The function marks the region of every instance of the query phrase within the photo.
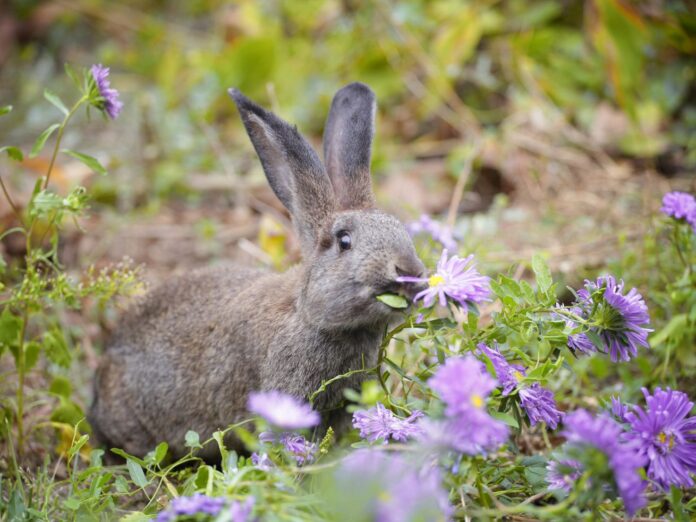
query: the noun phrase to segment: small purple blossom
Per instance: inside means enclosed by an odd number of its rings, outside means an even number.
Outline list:
[[[434,220],[426,214],[423,214],[418,221],[411,222],[406,227],[409,233],[413,236],[423,232],[428,234],[436,241],[442,244],[445,249],[456,251],[457,245],[453,237],[451,227],[442,224]]]
[[[626,416],[630,410],[630,406],[623,403],[619,397],[611,396],[611,408],[610,412],[619,422],[624,423],[628,422]]]
[[[624,294],[624,282],[611,276],[601,276],[594,282],[586,280],[584,288],[577,291],[578,299],[575,304],[575,310],[581,312],[577,314],[596,325],[591,327],[591,331],[603,344],[603,351],[610,354],[612,362],[627,361],[636,356],[639,347],[648,347],[647,335],[653,330],[646,327],[650,320],[647,307],[643,298],[636,288],[632,288],[628,293]],[[583,333],[574,336],[569,341],[569,346],[580,351],[587,352],[591,343],[588,335]]]
[[[320,421],[320,417],[318,413],[312,410],[309,404],[303,403],[291,396],[277,391],[269,391],[267,392],[252,392],[249,397],[248,402],[248,410],[252,413],[259,415],[264,418],[273,425],[284,430],[291,430],[309,428],[317,425]]]
[[[581,448],[590,446],[605,454],[612,472],[617,491],[622,498],[627,512],[631,515],[645,505],[645,498],[643,494],[646,483],[640,478],[639,470],[644,462],[644,458],[640,456],[635,445],[623,442],[622,437],[623,428],[606,414],[593,416],[585,410],[579,409],[567,415],[564,421],[565,428],[562,434],[567,438],[567,443],[570,447]]]
[[[391,439],[400,442],[404,442],[418,434],[421,430],[416,421],[423,416],[423,412],[415,411],[406,419],[402,419],[394,415],[390,410],[386,408],[379,402],[375,407],[365,410],[356,411],[353,415],[353,424],[354,428],[359,429],[361,437],[371,442],[381,439],[386,443]]]
[[[123,108],[123,104],[119,99],[119,92],[115,89],[111,88],[109,77],[110,69],[99,64],[96,64],[91,67],[90,71],[94,80],[98,92],[101,99],[97,103],[96,107],[105,112],[111,119],[115,119],[119,114]]]
[[[558,423],[564,414],[557,409],[555,399],[552,391],[535,382],[530,386],[521,386],[519,390],[520,401],[529,418],[531,425],[535,425],[539,422],[544,422],[552,429],[556,429]]]
[[[477,454],[496,447],[504,442],[508,434],[507,426],[502,422],[492,418],[486,410],[486,400],[491,391],[497,386],[497,381],[487,373],[484,365],[470,354],[464,357],[450,357],[428,381],[429,386],[437,393],[446,405],[445,412],[447,419],[437,428],[450,433],[450,445],[458,451],[469,454]],[[426,435],[430,430],[426,430]]]
[[[561,490],[570,492],[575,482],[579,479],[582,474],[582,467],[581,463],[573,459],[561,459],[548,462],[546,480],[549,485],[549,489],[554,490]]]
[[[446,306],[448,297],[462,306],[466,306],[469,303],[480,303],[488,300],[490,293],[489,278],[480,274],[477,270],[472,254],[464,259],[455,255],[448,259],[448,250],[444,249],[435,273],[428,278],[407,276],[396,278],[400,282],[428,283],[428,288],[415,295],[414,302],[422,299],[424,307],[432,307],[436,298],[441,306]]]
[[[309,442],[301,435],[291,432],[276,433],[272,432],[262,432],[259,436],[259,440],[264,443],[271,444],[278,443],[282,444],[285,449],[296,461],[299,466],[312,462],[316,452],[316,444]]]
[[[399,454],[363,449],[352,453],[342,461],[335,473],[336,481],[336,492],[342,497],[338,502],[348,502],[350,506],[360,510],[360,519],[382,522],[413,522],[427,520],[447,520],[453,511],[448,501],[448,496],[441,486],[442,481],[438,468],[432,465],[416,465]]]
[[[255,503],[255,499],[252,495],[244,499],[244,501],[235,501],[230,505],[229,512],[231,522],[248,522],[250,518]]]
[[[683,220],[690,224],[696,234],[696,200],[693,195],[684,192],[674,191],[665,194],[663,198],[661,210],[662,213],[677,220]]]
[[[557,409],[555,400],[552,392],[537,383],[529,385],[519,383],[526,375],[526,371],[522,366],[509,363],[497,348],[491,348],[481,342],[477,348],[490,359],[494,367],[499,383],[503,388],[502,392],[505,396],[510,394],[518,386],[521,405],[527,412],[531,425],[536,425],[539,421],[545,422],[550,428],[555,429],[563,414]]]
[[[225,503],[225,499],[209,497],[200,493],[197,493],[189,497],[179,497],[172,500],[167,509],[159,513],[156,519],[157,522],[169,522],[174,520],[178,516],[192,516],[198,514],[205,514],[215,516],[221,511]]]
[[[647,476],[666,490],[672,485],[690,488],[695,485],[691,474],[696,473],[696,416],[689,416],[694,405],[683,392],[657,388],[652,395],[643,387],[647,406],[645,410],[637,406],[625,416],[630,425],[630,430],[625,436],[626,440],[635,442],[639,447],[639,453],[647,459]]]
[[[274,464],[266,452],[259,455],[258,453],[254,452],[251,456],[251,461],[254,466],[263,471],[268,471],[274,467]]]

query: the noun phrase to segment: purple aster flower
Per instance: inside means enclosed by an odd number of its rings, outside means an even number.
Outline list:
[[[263,471],[268,471],[274,467],[274,464],[266,452],[259,455],[258,453],[254,452],[251,456],[251,461],[253,465]]]
[[[336,492],[341,498],[331,504],[334,509],[341,509],[340,503],[346,503],[354,510],[359,510],[359,514],[353,511],[357,518],[379,522],[413,522],[427,520],[447,520],[452,512],[447,493],[442,489],[440,472],[434,465],[417,465],[407,460],[403,455],[371,450],[357,450],[343,460],[335,472]]]
[[[536,382],[530,385],[519,385],[519,391],[520,401],[530,420],[531,425],[535,425],[538,421],[542,421],[555,430],[563,414],[557,408],[553,393]],[[502,392],[505,396],[510,394],[518,385],[527,374],[522,366],[509,363],[497,348],[490,348],[482,342],[477,348],[490,359],[494,367],[499,383],[503,388]]]
[[[555,399],[552,391],[535,382],[530,386],[521,386],[519,390],[520,401],[529,418],[531,425],[535,425],[539,422],[544,422],[552,429],[556,429],[558,423],[564,414],[557,409]]]
[[[465,258],[461,258],[455,255],[448,259],[448,252],[445,248],[437,265],[436,273],[427,278],[407,276],[396,278],[400,282],[407,282],[428,283],[428,288],[415,295],[414,302],[423,299],[423,306],[432,307],[437,297],[440,306],[446,306],[448,297],[463,306],[470,302],[479,303],[488,300],[490,293],[489,278],[480,274],[477,270],[472,255]]]
[[[390,439],[404,443],[407,439],[416,435],[420,432],[420,428],[416,422],[424,414],[419,411],[414,411],[410,416],[405,419],[397,417],[379,402],[376,406],[366,411],[364,410],[356,411],[353,415],[353,424],[354,428],[359,429],[361,437],[371,442],[381,439],[386,443]]]
[[[282,444],[287,452],[291,454],[299,466],[313,461],[316,450],[316,444],[308,442],[302,435],[291,432],[276,433],[272,432],[262,432],[259,436],[259,440],[264,443],[278,443]]]
[[[587,410],[579,409],[567,415],[564,420],[565,428],[562,434],[566,437],[568,446],[577,448],[592,447],[605,454],[618,492],[622,498],[627,512],[631,515],[645,505],[645,499],[643,493],[646,483],[640,478],[639,470],[644,462],[644,458],[639,455],[636,446],[622,441],[622,427],[607,415],[592,416]]]
[[[623,404],[619,397],[611,396],[611,408],[610,412],[619,422],[624,423],[628,423],[626,415],[630,410],[630,405]]]
[[[446,405],[445,414],[449,417],[438,429],[443,429],[450,433],[450,446],[463,453],[476,454],[497,447],[507,439],[508,429],[505,424],[491,417],[486,410],[486,400],[490,392],[497,386],[497,382],[487,373],[484,365],[470,354],[464,357],[450,357],[428,381],[429,386],[437,393]]]
[[[248,522],[252,513],[255,502],[255,497],[250,496],[241,501],[235,501],[231,504],[229,513],[231,522]]]
[[[172,520],[177,516],[192,516],[198,514],[206,514],[214,516],[220,512],[225,503],[225,499],[221,498],[214,498],[198,493],[188,497],[181,497],[173,499],[167,509],[159,513],[156,522],[168,522]]]
[[[549,489],[554,490],[561,490],[570,492],[575,482],[579,479],[582,474],[582,467],[581,463],[573,459],[562,459],[548,462],[546,480],[549,485]]]
[[[90,70],[93,78],[100,98],[95,106],[99,109],[104,111],[111,119],[115,119],[119,114],[123,107],[123,103],[119,99],[119,94],[117,90],[110,87],[109,75],[110,69],[99,64],[94,64]]]
[[[309,404],[303,403],[291,396],[277,391],[271,391],[267,392],[252,392],[249,397],[247,407],[250,412],[259,415],[264,418],[273,425],[284,430],[291,430],[314,427],[320,422],[320,417],[318,413],[312,410]]]
[[[627,294],[623,293],[625,283],[610,276],[601,276],[594,282],[586,281],[583,289],[578,290],[577,295],[576,308],[582,313],[578,313],[596,325],[590,329],[603,343],[605,352],[609,352],[612,362],[627,361],[636,356],[638,347],[648,347],[647,336],[652,330],[646,327],[650,320],[645,302],[636,288],[632,288]],[[586,334],[580,334],[572,340],[568,339],[570,347],[584,351],[580,346],[585,346],[590,340]]]
[[[674,191],[664,195],[663,200],[663,204],[660,210],[666,215],[678,220],[683,220],[690,224],[696,233],[696,200],[693,195],[684,192]]]
[[[631,429],[625,436],[627,440],[632,441],[639,445],[639,453],[648,459],[647,472],[649,477],[666,490],[672,485],[690,488],[695,485],[691,474],[696,472],[696,416],[688,416],[694,405],[683,392],[657,388],[652,396],[645,387],[643,389],[647,405],[645,410],[637,406],[625,415]]]
[[[448,250],[456,251],[457,245],[452,235],[451,227],[439,223],[426,214],[423,214],[418,221],[411,222],[407,226],[407,230],[412,236],[424,232],[428,234],[436,241],[442,244]]]

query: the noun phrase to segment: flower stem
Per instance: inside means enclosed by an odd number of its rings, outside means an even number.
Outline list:
[[[83,103],[88,100],[88,96],[85,95],[77,101],[65,116],[58,130],[55,144],[44,182],[43,189],[45,190],[48,186],[49,181],[61,143],[65,127],[74,114],[80,106]]]
[[[26,360],[25,355],[25,344],[24,342],[28,320],[28,307],[25,306],[22,317],[22,322],[20,332],[16,362],[18,378],[18,385],[16,393],[17,407],[16,415],[17,417],[17,430],[18,434],[17,443],[17,450],[19,457],[23,456],[24,448],[24,438],[25,436],[23,418],[24,414],[24,393]]]

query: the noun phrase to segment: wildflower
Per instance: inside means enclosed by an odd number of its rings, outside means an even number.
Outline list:
[[[243,502],[235,501],[230,505],[229,514],[231,522],[245,522],[249,521],[255,502],[255,498],[249,495]]]
[[[630,430],[625,436],[627,440],[636,442],[639,446],[639,453],[648,459],[647,472],[649,477],[666,490],[672,485],[690,488],[695,485],[690,473],[696,473],[696,416],[689,416],[693,404],[683,392],[667,389],[656,388],[654,394],[650,394],[647,389],[643,388],[647,406],[645,410],[637,406],[625,416],[630,425]]]
[[[652,330],[645,327],[649,322],[648,310],[644,300],[636,288],[632,288],[627,294],[623,294],[624,286],[623,280],[617,281],[613,276],[601,276],[594,282],[586,281],[583,289],[577,290],[578,300],[576,304],[584,316],[596,324],[591,330],[603,344],[603,351],[608,352],[613,362],[620,360],[627,361],[636,356],[638,347],[648,347],[647,336]],[[577,339],[574,344],[578,344]]]
[[[570,492],[575,482],[579,479],[582,474],[582,467],[581,463],[573,459],[562,459],[558,460],[550,461],[546,468],[547,472],[546,480],[549,485],[549,489]]]
[[[424,415],[419,411],[415,411],[408,418],[404,419],[397,417],[380,403],[367,411],[363,410],[355,412],[353,416],[353,426],[360,431],[360,436],[368,441],[373,442],[379,439],[383,439],[386,444],[390,438],[395,441],[404,442],[409,438],[417,434],[421,430],[415,421]]]
[[[645,460],[637,453],[635,445],[621,441],[622,427],[606,415],[593,416],[585,410],[579,409],[567,415],[564,420],[565,428],[562,434],[566,437],[568,446],[572,448],[581,449],[590,447],[604,454],[613,476],[613,484],[622,498],[627,512],[632,515],[646,503],[643,494],[645,484],[638,473]]]
[[[430,235],[432,239],[442,244],[446,249],[456,251],[457,245],[452,235],[451,227],[439,223],[426,214],[422,214],[419,220],[408,224],[407,227],[408,232],[413,236],[419,233],[424,232]]]
[[[497,349],[489,347],[481,342],[477,348],[490,359],[494,367],[499,383],[503,388],[502,395],[509,395],[519,385],[519,393],[521,405],[527,413],[531,424],[534,425],[542,420],[554,430],[563,414],[556,407],[556,403],[552,392],[535,382],[530,386],[518,383],[526,376],[526,371],[522,366],[509,363]]]
[[[263,453],[259,455],[257,452],[253,452],[251,456],[251,461],[254,466],[263,471],[268,471],[275,466],[274,465],[267,453]]]
[[[284,430],[291,430],[307,428],[315,426],[320,422],[320,417],[318,413],[312,410],[309,404],[303,403],[291,396],[277,391],[270,391],[268,392],[252,392],[249,397],[248,402],[248,410],[252,413],[259,415],[264,418],[273,425]]]
[[[110,87],[109,75],[110,69],[99,64],[94,64],[90,70],[94,80],[99,97],[95,104],[97,108],[104,111],[111,119],[115,119],[119,114],[123,107],[123,103],[119,99],[119,94],[117,90]]]
[[[344,459],[334,473],[336,499],[331,499],[331,509],[342,510],[346,504],[355,519],[366,520],[374,520],[378,522],[443,521],[448,519],[451,513],[448,496],[441,486],[441,478],[438,468],[432,465],[417,465],[407,460],[403,455],[371,450],[357,450]]]
[[[450,434],[451,446],[460,452],[474,454],[496,447],[504,442],[508,434],[508,430],[504,423],[492,418],[486,411],[486,399],[497,383],[486,371],[484,365],[472,356],[449,358],[428,382],[431,388],[438,393],[446,406],[445,413],[448,418],[439,428],[445,428]]]
[[[673,191],[664,195],[663,200],[663,204],[660,210],[666,215],[675,219],[685,221],[690,224],[696,233],[696,200],[693,195],[683,192]]]
[[[213,516],[217,515],[222,509],[225,503],[224,498],[214,498],[198,493],[188,497],[181,497],[173,499],[166,510],[159,513],[155,522],[169,522],[175,520],[177,516],[193,516],[197,514],[205,514]]]
[[[552,391],[543,387],[538,383],[534,383],[530,386],[521,386],[519,390],[520,401],[529,418],[531,425],[534,425],[541,421],[546,423],[552,429],[556,429],[558,423],[564,414],[556,408],[556,404]]]
[[[573,334],[569,334],[567,343],[569,348],[574,352],[579,352],[586,355],[596,352],[596,347],[584,332]],[[564,307],[557,304],[555,308],[565,310],[579,317],[583,317],[585,313],[582,308],[578,306]],[[568,328],[575,331],[578,327],[578,324],[567,316],[559,313],[553,315],[559,318],[565,322]]]
[[[283,445],[285,449],[296,461],[300,466],[313,460],[316,452],[316,444],[309,442],[301,435],[291,432],[284,432],[279,434],[271,432],[262,432],[259,436],[260,441],[264,443],[279,443]]]
[[[445,307],[448,297],[463,306],[470,302],[479,303],[487,300],[490,294],[489,278],[480,274],[476,269],[472,254],[464,259],[455,255],[448,259],[448,252],[445,248],[437,265],[436,273],[427,278],[407,276],[396,278],[400,282],[409,282],[428,283],[428,288],[415,295],[414,302],[423,299],[424,307],[431,307],[437,298],[440,305]]]
[[[622,402],[619,397],[611,396],[611,414],[619,421],[623,423],[628,422],[626,418],[627,413],[630,411],[629,406],[623,403]]]

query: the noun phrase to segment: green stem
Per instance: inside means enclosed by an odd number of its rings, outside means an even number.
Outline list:
[[[65,127],[71,118],[80,106],[83,103],[88,100],[88,96],[85,95],[78,100],[66,115],[59,127],[55,144],[44,182],[43,189],[45,190],[48,186],[49,181],[61,143]]]
[[[24,221],[21,213],[11,197],[1,176],[0,177],[0,186],[8,203],[12,209],[20,224],[24,227]]]
[[[18,385],[16,394],[17,402],[17,429],[18,433],[17,446],[17,451],[20,458],[23,456],[25,435],[23,419],[24,411],[24,399],[25,369],[26,363],[24,342],[28,320],[28,308],[25,306],[23,313],[18,346],[17,360],[16,360],[18,379]]]

